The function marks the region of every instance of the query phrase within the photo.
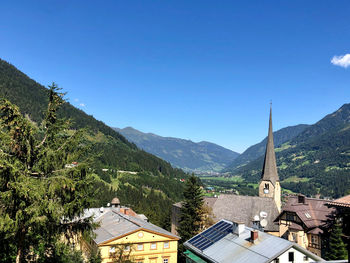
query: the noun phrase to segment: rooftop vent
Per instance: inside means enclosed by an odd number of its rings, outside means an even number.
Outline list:
[[[239,236],[244,232],[245,228],[245,224],[240,222],[233,222],[233,226],[232,227],[233,233]]]

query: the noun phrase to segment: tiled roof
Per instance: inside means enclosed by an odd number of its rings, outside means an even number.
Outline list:
[[[260,212],[266,212],[267,214],[266,220],[268,224],[265,228],[266,231],[278,231],[279,229],[278,225],[274,223],[275,218],[280,214],[275,203],[272,198],[267,198],[255,196],[246,196],[226,194],[222,194],[216,198],[210,198],[208,197],[204,199],[205,203],[212,208],[215,219],[219,220],[224,219],[237,222],[243,222],[247,226],[252,226],[252,223],[255,216],[260,216]]]
[[[328,216],[335,210],[333,208],[329,208],[325,205],[328,201],[328,200],[312,198],[305,198],[305,203],[298,203],[298,196],[289,196],[287,201],[285,205],[282,209],[281,216],[285,212],[295,212],[308,229],[315,228],[324,225],[329,218]]]
[[[99,208],[86,209],[83,217],[93,216],[94,222],[98,222],[100,225],[97,229],[93,230],[97,237],[93,240],[97,243],[95,244],[100,244],[119,237],[132,232],[143,229],[155,232],[161,235],[165,235],[175,239],[179,239],[179,237],[151,223],[147,222],[141,217],[136,216],[126,215],[120,212],[118,208],[107,207],[103,209],[102,213]]]
[[[343,197],[342,197],[338,199],[328,202],[327,205],[333,206],[346,207],[350,207],[350,195],[348,195]]]

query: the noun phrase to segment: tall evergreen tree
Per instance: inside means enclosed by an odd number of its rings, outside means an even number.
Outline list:
[[[40,127],[33,123],[27,118],[22,116],[18,108],[5,99],[0,99],[0,236],[1,240],[0,255],[0,262],[14,262],[40,261],[57,255],[55,248],[64,234],[68,241],[79,232],[91,233],[93,225],[90,219],[77,219],[85,207],[89,207],[92,189],[93,177],[87,174],[84,162],[85,150],[83,132],[69,130],[69,122],[57,118],[57,110],[64,102],[63,95],[54,83],[49,89],[49,102],[45,117]],[[75,161],[80,162],[76,167],[66,165]]]
[[[331,229],[329,239],[328,238],[327,250],[325,254],[325,259],[330,260],[336,260],[347,259],[347,251],[346,246],[343,241],[342,238],[342,230],[341,226],[338,222],[336,223],[335,223]]]
[[[200,184],[198,177],[193,175],[187,179],[184,192],[184,200],[182,203],[180,222],[178,232],[181,237],[182,243],[186,241],[195,235],[200,231],[203,214],[203,196]]]

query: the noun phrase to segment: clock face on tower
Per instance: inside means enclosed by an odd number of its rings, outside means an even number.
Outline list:
[[[139,232],[138,235],[139,238],[142,238],[143,237],[143,233],[141,232]]]
[[[269,193],[269,189],[265,188],[264,191],[265,194],[268,194]]]

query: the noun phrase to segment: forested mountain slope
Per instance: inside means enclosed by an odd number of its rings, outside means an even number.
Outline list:
[[[293,139],[283,144],[276,148],[276,158],[282,187],[297,192],[312,195],[319,193],[323,196],[335,198],[346,194],[350,189],[350,104],[345,104],[333,113],[328,115],[315,124],[310,126]],[[235,169],[231,174],[242,176],[247,182],[257,182],[260,178],[263,161],[263,155],[257,159]]]
[[[137,148],[137,146],[129,142],[120,134],[111,128],[68,103],[65,103],[59,113],[61,117],[72,119],[73,123],[73,128],[86,128],[90,134],[89,139],[91,145],[90,158],[92,159],[93,171],[102,179],[99,186],[95,189],[101,193],[96,195],[96,206],[104,205],[115,195],[119,195],[122,203],[131,205],[134,209],[147,215],[155,219],[153,222],[158,223],[164,218],[158,218],[160,214],[165,215],[164,211],[169,210],[172,202],[180,200],[182,193],[183,185],[178,178],[183,178],[187,176],[182,170],[173,168],[169,163],[155,156]],[[48,101],[48,96],[47,89],[30,78],[10,64],[5,61],[0,59],[0,97],[4,97],[8,99],[19,107],[22,113],[28,115],[30,119],[38,123],[43,119],[42,112],[46,109]],[[146,203],[150,201],[146,198],[152,199],[153,207],[145,211]],[[125,171],[138,172],[137,174],[127,173],[122,173],[117,171]]]
[[[265,153],[265,149],[267,141],[267,136],[261,142],[250,147],[230,163],[224,170],[225,171],[232,172],[236,169],[243,165],[253,161],[259,157],[263,156]],[[273,133],[274,137],[274,143],[276,147],[277,147],[288,141],[292,139],[298,135],[306,129],[310,125],[303,124],[298,125],[286,127],[279,130]]]
[[[213,171],[218,172],[228,165],[232,160],[236,158],[239,154],[216,144],[204,141],[197,143],[188,140],[170,137],[164,137],[150,133],[144,133],[131,127],[127,127],[123,129],[113,128],[123,135],[130,141],[136,144],[140,148],[165,160],[170,162],[173,166],[178,167],[186,171],[207,172]]]

